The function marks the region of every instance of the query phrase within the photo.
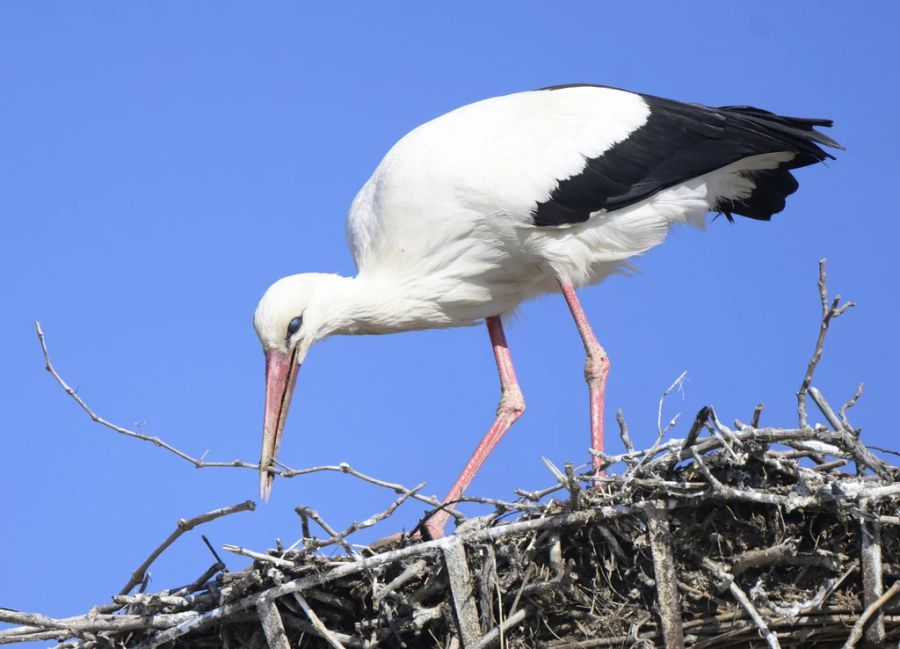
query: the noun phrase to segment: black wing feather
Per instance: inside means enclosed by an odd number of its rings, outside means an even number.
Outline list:
[[[788,170],[819,162],[833,157],[817,145],[841,148],[839,144],[813,128],[832,126],[831,120],[787,117],[749,106],[709,107],[642,95],[651,110],[646,123],[599,157],[588,159],[581,173],[560,181],[548,200],[537,204],[532,213],[534,225],[555,226],[586,221],[593,212],[619,209],[643,200],[664,189],[723,167],[749,156],[786,151],[795,152],[795,158],[772,170],[756,172],[754,176],[757,188],[751,196],[741,201],[731,201],[716,207],[729,216],[733,213],[765,221],[784,208],[784,198],[797,189],[798,184]],[[559,86],[545,89],[552,90],[573,86]]]

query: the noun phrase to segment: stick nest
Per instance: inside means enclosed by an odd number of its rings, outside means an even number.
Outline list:
[[[59,630],[40,628],[44,635],[81,637],[80,646],[107,647],[485,647],[502,643],[506,647],[663,647],[667,631],[690,647],[764,647],[767,632],[784,646],[842,646],[867,607],[866,579],[891,582],[898,578],[898,565],[882,560],[900,556],[899,470],[871,456],[871,468],[857,462],[864,449],[852,433],[810,429],[727,428],[704,408],[694,425],[711,433],[666,443],[655,450],[605,459],[626,465],[623,474],[601,478],[595,487],[560,471],[562,497],[538,504],[527,498],[498,507],[495,514],[465,521],[454,535],[433,542],[404,536],[346,558],[326,557],[310,548],[268,551],[242,572],[221,572],[183,588],[153,594],[123,595],[93,615],[61,621]],[[900,639],[900,607],[887,601],[869,621],[880,619],[886,639]],[[864,476],[846,472],[842,465],[847,461],[867,469]],[[752,609],[764,624],[753,621]]]
[[[219,561],[187,586],[153,594],[131,591],[144,581],[147,565],[181,533],[174,534],[138,569],[121,594],[83,616],[61,619],[2,609],[0,620],[22,625],[0,632],[0,643],[54,639],[78,649],[175,647],[328,648],[402,647],[586,649],[592,647],[665,648],[886,646],[900,637],[900,469],[865,447],[846,415],[859,393],[836,412],[811,384],[829,322],[848,308],[827,298],[820,265],[823,317],[816,349],[798,395],[798,428],[760,427],[758,407],[751,423],[724,424],[710,406],[699,411],[685,437],[662,442],[668,430],[662,427],[652,448],[635,451],[621,416],[620,430],[627,452],[615,456],[599,453],[600,471],[579,472],[569,464],[561,470],[547,463],[557,482],[539,493],[520,492],[517,502],[475,498],[491,512],[469,520],[457,514],[457,530],[445,538],[430,541],[417,534],[394,537],[360,550],[346,539],[357,530],[383,523],[406,499],[419,498],[418,489],[374,481],[400,494],[389,509],[338,533],[314,511],[298,507],[306,537],[296,547],[258,552],[227,545],[224,549],[255,558],[250,569],[229,573]],[[250,502],[179,523],[179,530],[252,506]],[[829,426],[808,424],[806,397],[811,398]],[[325,556],[327,547],[344,549],[346,556]],[[326,531],[317,538],[310,530],[313,522]],[[336,469],[368,479],[344,464]]]

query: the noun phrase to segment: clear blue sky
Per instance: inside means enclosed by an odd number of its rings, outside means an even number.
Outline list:
[[[56,366],[100,414],[212,459],[258,458],[263,398],[263,359],[250,320],[261,291],[282,274],[313,270],[352,273],[352,261],[344,241],[344,217],[350,201],[388,147],[409,129],[454,107],[485,97],[557,83],[592,81],[710,105],[751,104],[789,115],[834,118],[833,136],[848,147],[833,163],[799,171],[800,189],[773,223],[715,221],[706,233],[684,230],[639,261],[641,276],[612,279],[583,293],[585,306],[613,360],[607,403],[624,409],[639,446],[653,441],[658,395],[683,370],[689,371],[684,398],[669,398],[666,416],[713,404],[724,419],[749,418],[756,402],[765,401],[767,424],[793,424],[794,398],[817,331],[816,259],[830,258],[831,286],[860,303],[836,324],[817,383],[838,405],[864,380],[867,389],[853,416],[869,442],[898,446],[886,423],[896,409],[898,117],[897,2],[867,2],[864,10],[844,2],[737,3],[461,2],[439,5],[418,3],[36,2],[0,3],[0,292],[0,389],[3,469],[0,473],[0,605],[69,616],[107,599],[180,518],[257,496],[257,476],[244,470],[197,470],[164,452],[93,425],[44,373],[31,321],[42,320]],[[346,462],[375,475],[443,495],[493,416],[498,388],[486,331],[476,328],[373,337],[335,338],[312,350],[301,375],[280,457],[294,467]],[[470,493],[507,497],[515,487],[540,488],[552,481],[539,456],[558,462],[585,460],[588,435],[580,342],[559,295],[527,304],[506,329],[529,409],[486,464]],[[262,548],[300,534],[293,506],[311,505],[338,528],[385,507],[393,495],[337,474],[276,481],[271,503],[206,527],[212,541]],[[192,580],[211,562],[195,531],[154,565],[152,590]],[[421,511],[411,506],[395,523],[410,525]]]

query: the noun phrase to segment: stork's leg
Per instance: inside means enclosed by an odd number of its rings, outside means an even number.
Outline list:
[[[525,410],[525,403],[515,373],[500,317],[494,316],[486,319],[487,326],[497,365],[501,387],[501,395],[495,421],[479,444],[466,464],[456,482],[444,499],[445,503],[454,501],[461,497],[488,456],[505,433]],[[426,523],[432,539],[443,536],[443,530],[450,515],[447,511],[441,510]]]
[[[586,315],[571,283],[559,280],[560,287],[574,319],[575,323],[583,342],[586,354],[585,377],[589,388],[590,406],[591,449],[604,451],[604,414],[606,381],[610,365],[607,354],[598,341],[589,323]],[[593,463],[595,468],[601,464],[601,458],[594,456]]]

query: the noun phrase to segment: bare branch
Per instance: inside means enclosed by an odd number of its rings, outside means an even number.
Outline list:
[[[634,453],[635,448],[629,434],[628,428],[622,409],[617,409],[616,417],[620,433],[620,437],[627,452],[630,453]]]
[[[359,522],[354,522],[343,531],[331,534],[330,538],[322,540],[312,540],[307,537],[301,538],[282,553],[282,557],[301,544],[304,544],[304,550],[308,552],[336,544],[345,546],[345,539],[357,531],[371,527],[392,515],[396,509],[423,488],[425,483],[421,483],[412,489],[402,494],[384,510]],[[315,512],[307,508],[299,507],[294,510],[303,517],[314,518],[327,532],[332,529],[323,525],[324,521],[317,520]],[[354,554],[351,550],[350,554]]]
[[[778,640],[777,634],[773,632],[754,606],[746,594],[735,582],[733,577],[726,572],[723,568],[707,557],[702,558],[702,564],[715,575],[717,579],[728,583],[728,588],[734,597],[749,615],[768,644],[771,649],[780,649],[780,644]]]
[[[494,643],[499,641],[502,648],[503,645],[502,640],[502,634],[506,632],[526,619],[533,611],[529,606],[514,613],[506,619],[497,627],[491,630],[476,642],[470,646],[470,649],[485,649]]]
[[[847,411],[857,403],[863,392],[864,384],[860,383],[854,395],[846,402],[841,406],[839,414],[843,425],[848,431],[852,431],[853,428],[847,417]]]
[[[822,310],[822,314],[819,331],[814,350],[799,390],[797,394],[799,423],[802,428],[809,426],[806,404],[806,395],[810,386],[817,366],[821,359],[828,328],[831,320],[841,315],[856,304],[849,300],[840,306],[840,295],[836,296],[834,300],[829,303],[829,299],[827,289],[826,260],[822,258],[819,262],[819,273],[818,286]]]
[[[761,415],[764,409],[764,404],[760,402],[755,407],[751,421],[751,428],[758,428],[760,423]]]
[[[857,644],[861,638],[868,622],[871,617],[876,614],[889,602],[900,593],[900,581],[897,581],[878,599],[870,604],[863,613],[856,621],[847,640],[843,646],[846,649],[853,649]]]
[[[300,592],[294,592],[293,596],[309,619],[313,626],[328,643],[334,649],[345,649],[344,645],[339,641],[336,637],[324,624],[305,599]]]
[[[176,529],[162,542],[134,572],[129,580],[118,594],[125,595],[144,580],[148,568],[168,547],[184,534],[198,525],[235,513],[245,511],[252,511],[256,504],[252,501],[245,502],[208,512],[190,519],[180,519],[177,524]]]
[[[65,381],[52,365],[41,324],[35,320],[35,327],[47,370],[64,390],[93,421],[122,435],[150,443],[164,449],[191,464],[196,468],[238,468],[259,471],[259,464],[240,460],[211,462],[204,460],[206,453],[199,457],[195,457],[181,450],[157,436],[152,436],[120,426],[97,414]],[[401,484],[380,480],[357,470],[345,463],[337,464],[297,469],[279,465],[283,468],[270,468],[271,473],[286,478],[322,472],[336,472],[349,475],[374,485],[391,490],[399,494],[412,491]],[[441,507],[442,503],[438,499],[415,493],[412,497],[434,508]],[[452,514],[460,520],[465,517],[450,510]]]
[[[339,532],[338,532],[320,516],[316,510],[308,507],[298,507],[294,509],[299,513],[302,511],[303,515],[316,522],[329,536],[331,541],[338,544],[346,551],[348,555],[353,556],[357,553],[348,545]]]
[[[267,553],[263,553],[251,550],[243,547],[230,544],[225,544],[221,547],[226,551],[239,555],[248,557],[258,561],[271,564],[286,569],[293,569],[297,567],[297,563]]]
[[[817,407],[835,431],[840,431],[844,429],[841,421],[826,400],[822,394],[817,388],[810,386],[807,392]]]
[[[662,394],[658,403],[657,423],[658,439],[662,438],[668,430],[675,426],[680,415],[680,413],[676,415],[673,419],[669,421],[664,429],[662,425],[662,414],[664,403],[666,398],[673,390],[677,389],[682,390],[687,371],[683,371],[674,381]]]
[[[143,629],[167,629],[199,616],[194,612],[163,615],[142,616],[136,615],[98,615],[90,617],[84,616],[75,618],[57,619],[34,613],[26,613],[0,608],[0,622],[23,624],[28,626],[5,630],[1,633],[7,637],[26,634],[30,630],[38,628],[47,629],[58,629],[61,635],[67,637],[77,637],[85,633],[93,633],[105,631],[123,631]]]
[[[35,327],[45,362],[45,368],[63,389],[93,421],[122,435],[151,443],[170,452],[198,468],[215,467],[238,467],[258,470],[258,464],[251,464],[236,460],[232,462],[206,462],[190,455],[176,448],[158,437],[148,435],[122,427],[109,421],[95,413],[77,393],[74,389],[65,382],[52,365],[47,347],[43,330],[39,321],[35,321]]]

